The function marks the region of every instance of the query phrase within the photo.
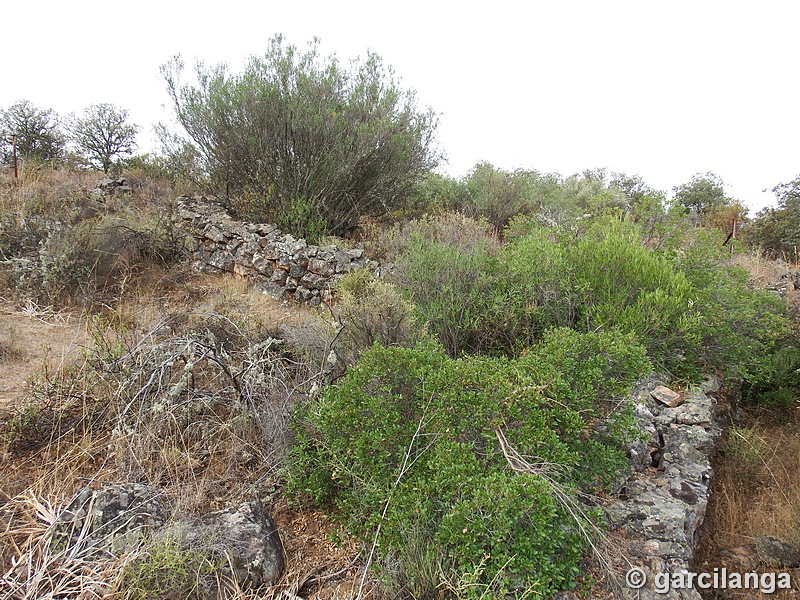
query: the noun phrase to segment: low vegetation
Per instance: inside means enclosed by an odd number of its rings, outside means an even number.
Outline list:
[[[23,344],[13,323],[0,331],[0,359],[7,368],[35,356],[45,365],[40,374],[18,383],[19,397],[0,403],[1,501],[0,565],[9,597],[210,597],[220,569],[201,549],[178,548],[169,540],[152,540],[133,554],[97,562],[48,544],[55,519],[78,489],[105,481],[137,481],[162,488],[182,513],[196,514],[257,497],[272,507],[287,548],[287,573],[269,590],[242,590],[235,581],[222,582],[232,597],[323,597],[326,577],[349,583],[339,594],[349,598],[430,599],[546,598],[564,589],[587,590],[604,553],[600,506],[627,467],[626,450],[638,435],[626,395],[633,382],[655,369],[679,386],[695,386],[703,372],[721,375],[725,385],[719,399],[730,421],[710,518],[714,551],[760,534],[798,536],[796,470],[774,450],[774,439],[796,459],[800,363],[796,298],[789,260],[796,260],[797,180],[775,188],[779,205],[750,219],[717,176],[706,172],[675,188],[671,201],[638,177],[598,170],[567,176],[530,170],[507,172],[482,162],[459,180],[435,173],[434,113],[416,108],[413,92],[402,90],[376,55],[347,69],[312,46],[305,54],[275,37],[266,56],[254,58],[240,75],[200,68],[197,83],[181,83],[182,65],[176,58],[163,72],[186,137],[161,131],[169,148],[159,155],[131,156],[136,129],[116,106],[94,105],[64,135],[58,115],[23,101],[0,112],[3,160],[11,166],[8,133],[19,137],[17,173],[0,172],[0,285],[11,315],[63,324],[83,347],[57,368]],[[299,235],[365,247],[381,263],[380,272],[360,271],[338,278],[330,305],[314,309],[280,303],[252,290],[246,280],[195,274],[184,259],[184,238],[172,215],[175,195],[210,190],[240,214],[271,220]],[[124,192],[101,192],[91,165],[127,178]],[[79,133],[119,134],[102,152]],[[766,291],[782,275],[790,276],[782,290]],[[329,556],[337,557],[328,575],[320,575]],[[747,527],[733,531],[746,512]]]

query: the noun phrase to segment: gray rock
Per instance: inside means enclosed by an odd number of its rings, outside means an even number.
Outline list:
[[[698,530],[705,516],[713,473],[710,461],[720,435],[720,428],[714,423],[715,409],[713,400],[700,391],[688,392],[684,404],[672,408],[661,405],[650,397],[650,391],[663,382],[659,376],[651,375],[634,387],[631,399],[637,424],[643,433],[643,439],[634,444],[629,453],[634,473],[622,486],[620,500],[605,509],[610,528],[621,532],[625,543],[624,552],[629,562],[622,572],[633,566],[641,568],[647,576],[648,583],[641,589],[632,589],[622,584],[617,593],[620,598],[675,599],[700,599],[695,589],[657,590],[653,583],[657,575],[665,576],[688,571],[693,552]]]
[[[757,537],[755,544],[755,550],[760,561],[767,566],[781,568],[795,568],[800,567],[800,547],[795,545],[773,537]]]
[[[283,546],[274,522],[260,501],[244,503],[234,508],[209,513],[197,519],[180,520],[164,528],[158,535],[174,538],[187,548],[202,548],[214,556],[225,559],[222,570],[226,576],[235,578],[243,589],[254,589],[277,582],[284,568]]]
[[[139,483],[121,483],[93,490],[87,487],[80,491],[59,516],[54,529],[54,542],[61,547],[71,547],[75,544],[90,542],[100,548],[109,548],[113,553],[121,554],[128,553],[135,549],[147,533],[161,526],[166,522],[169,513],[165,500],[165,496],[157,489]]]

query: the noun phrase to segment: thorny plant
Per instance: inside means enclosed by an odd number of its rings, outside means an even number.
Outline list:
[[[202,326],[179,334],[160,337],[154,332],[117,356],[113,353],[99,358],[113,397],[115,414],[112,435],[115,455],[120,469],[128,478],[175,483],[214,471],[218,476],[257,466],[266,478],[280,462],[288,444],[288,422],[292,404],[312,386],[318,376],[284,349],[282,341],[271,337],[255,340],[253,335],[228,318],[216,314]]]

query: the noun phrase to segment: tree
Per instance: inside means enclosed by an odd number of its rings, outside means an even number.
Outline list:
[[[724,189],[725,184],[720,177],[712,173],[695,174],[689,182],[674,188],[674,203],[690,210],[694,210],[700,217],[714,211],[714,209],[731,203],[731,199],[726,196]]]
[[[735,230],[747,220],[748,209],[740,202],[727,196],[724,190],[725,184],[720,177],[712,173],[695,174],[690,182],[674,188],[674,205],[695,212],[703,226],[719,229],[727,234],[735,234]]]
[[[85,109],[83,117],[73,119],[69,127],[73,141],[81,154],[107,174],[115,162],[115,157],[132,154],[135,148],[135,139],[139,129],[137,125],[127,123],[128,111],[107,103],[93,105]]]
[[[15,138],[17,155],[24,159],[32,159],[44,162],[50,162],[58,159],[63,155],[65,139],[60,127],[58,115],[51,109],[40,108],[27,100],[21,100],[0,111],[0,152],[5,163],[12,160],[12,146]]]
[[[800,174],[792,182],[779,184],[772,190],[777,199],[777,207],[768,207],[758,213],[753,221],[746,230],[746,237],[749,243],[758,247],[767,255],[775,258],[782,257],[797,262],[800,258]]]
[[[365,61],[355,60],[345,69],[334,55],[321,59],[316,39],[305,53],[283,42],[282,36],[275,36],[265,56],[252,56],[240,74],[231,74],[223,64],[210,69],[198,63],[196,85],[180,83],[184,65],[178,56],[161,68],[179,121],[205,159],[206,169],[218,188],[227,190],[248,218],[269,219],[299,233],[308,233],[310,228],[338,235],[357,227],[359,216],[381,214],[400,206],[419,178],[437,165],[438,158],[432,149],[436,119],[431,110],[418,111],[413,91],[402,91],[391,69],[385,67],[377,55],[370,53]]]

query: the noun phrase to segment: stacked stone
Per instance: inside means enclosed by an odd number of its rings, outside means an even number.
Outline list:
[[[278,299],[288,298],[314,306],[330,299],[331,287],[344,274],[360,269],[377,270],[377,263],[365,259],[362,248],[344,249],[334,245],[322,247],[310,245],[304,240],[281,232],[275,225],[247,223],[234,220],[224,209],[206,202],[202,198],[180,197],[177,201],[179,218],[187,234],[185,245],[197,271],[212,273],[228,272],[252,279],[256,288]]]
[[[690,572],[699,529],[703,522],[710,494],[713,475],[711,463],[722,430],[715,421],[714,400],[705,393],[718,390],[719,382],[710,376],[700,389],[666,398],[657,392],[660,382],[654,377],[640,383],[634,391],[634,410],[639,428],[648,438],[632,448],[630,453],[635,473],[621,485],[618,501],[605,509],[610,528],[617,531],[625,541],[623,552],[628,557],[619,564],[620,569],[639,568],[646,575],[647,583],[640,589],[625,587],[618,591],[621,598],[672,600],[701,599],[697,589],[673,589],[665,593],[654,588],[657,575]]]

